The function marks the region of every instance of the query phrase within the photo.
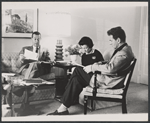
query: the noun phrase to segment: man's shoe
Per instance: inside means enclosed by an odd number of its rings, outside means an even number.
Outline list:
[[[68,110],[62,112],[58,112],[57,109],[55,112],[47,114],[47,116],[50,115],[69,115],[69,114]]]

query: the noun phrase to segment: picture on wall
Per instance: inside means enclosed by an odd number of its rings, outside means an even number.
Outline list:
[[[31,35],[33,31],[37,31],[37,8],[36,10],[34,9],[6,9],[2,10],[2,37],[31,37]]]

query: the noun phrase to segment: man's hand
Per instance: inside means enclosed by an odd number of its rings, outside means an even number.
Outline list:
[[[91,68],[92,66],[93,65],[89,65],[83,68],[83,70],[87,73],[88,73],[92,72]]]
[[[24,61],[25,57],[23,54],[20,54],[19,57],[20,61]]]

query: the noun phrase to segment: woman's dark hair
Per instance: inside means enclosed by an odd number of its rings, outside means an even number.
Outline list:
[[[32,33],[32,39],[33,37],[34,33],[36,35],[41,35],[40,32],[36,31]]]
[[[90,48],[92,48],[94,45],[92,39],[88,37],[82,37],[79,42],[78,44],[81,45],[86,45]]]
[[[121,42],[125,42],[126,40],[126,35],[124,30],[119,26],[120,27],[116,27],[112,28],[109,30],[107,32],[108,35],[112,35],[115,40],[118,38],[122,39],[121,40]]]

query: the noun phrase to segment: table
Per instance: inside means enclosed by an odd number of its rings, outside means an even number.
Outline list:
[[[63,76],[64,75],[65,76],[56,77],[56,88],[55,97],[59,102],[60,100],[60,99],[62,96],[65,90],[65,88],[69,80],[70,76],[70,74],[68,76],[68,69],[70,73],[71,71],[71,70],[73,67],[77,67],[79,65],[68,64],[70,63],[64,62],[57,62],[53,65],[56,67],[58,67],[57,71],[58,70],[59,72],[59,68],[62,68],[63,68],[64,72]]]
[[[10,78],[14,76],[16,74],[12,73],[2,73],[2,77],[4,77],[4,80],[8,82],[10,82]],[[9,83],[5,83],[4,88],[3,86],[4,90],[10,91],[8,92],[12,93],[12,84],[11,83],[7,84]],[[10,96],[11,104],[10,102],[10,107],[7,107],[7,109],[11,109],[11,116],[13,116],[13,112],[12,101],[12,95]]]
[[[37,87],[41,85],[53,85],[56,83],[52,81],[53,82],[46,81],[42,79],[38,78],[26,80],[21,79],[15,76],[14,76],[12,77],[11,78],[9,82],[10,88],[10,108],[8,109],[11,109],[11,116],[14,116],[13,111],[13,109],[15,110],[19,113],[17,114],[20,115],[24,113],[24,112],[27,108],[27,107],[20,107],[18,110],[18,112],[17,110],[13,108],[12,102],[12,99],[13,87],[17,86],[21,87],[23,86],[25,88],[24,97],[23,101],[21,105],[25,104],[23,103],[26,102],[28,98],[27,87],[29,86],[33,86]],[[36,113],[39,113],[37,112],[36,111],[36,110],[28,106],[28,109],[29,110]],[[40,83],[35,83],[37,81],[39,80],[42,82]],[[29,82],[31,83],[27,83],[27,81]],[[33,81],[34,79],[34,82]]]

